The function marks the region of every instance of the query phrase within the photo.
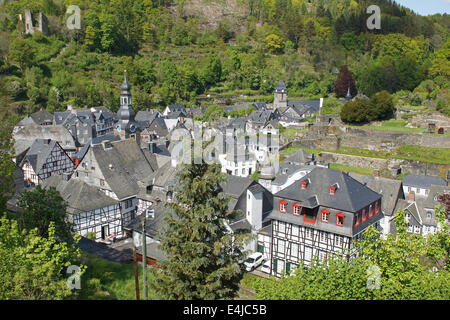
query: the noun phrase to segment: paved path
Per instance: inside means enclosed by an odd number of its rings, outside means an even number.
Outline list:
[[[82,236],[81,239],[77,246],[79,248],[84,251],[94,255],[101,258],[117,263],[130,263],[133,261],[133,257],[131,249],[127,248],[120,250],[109,246],[105,244],[90,240]]]

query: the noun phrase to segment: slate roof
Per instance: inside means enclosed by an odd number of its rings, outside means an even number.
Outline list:
[[[63,149],[76,149],[76,143],[73,137],[68,130],[64,127],[60,125],[45,126],[37,125],[23,127],[13,134],[14,140],[23,140],[46,139],[51,139],[59,142],[59,143]]]
[[[62,175],[54,175],[46,179],[42,184],[42,188],[54,187],[59,191],[62,197],[68,203],[67,212],[70,214],[74,214],[91,211],[109,206],[118,204],[118,201],[108,196],[97,188],[89,185],[83,181],[78,179],[71,179],[67,182]]]
[[[406,175],[403,179],[403,185],[410,187],[408,186],[419,188],[430,189],[432,184],[433,185],[437,185],[446,186],[447,184],[446,180],[443,179],[438,177],[409,174],[410,175]]]
[[[170,105],[167,106],[167,107],[170,112],[181,111],[186,112],[186,110],[185,105],[177,103],[176,104]]]
[[[39,124],[34,121],[34,120],[28,113],[21,121],[16,124],[16,126],[26,126]]]
[[[153,120],[144,132],[149,132],[147,133],[155,134],[160,137],[165,136],[167,136],[169,133],[168,129],[164,120],[162,117],[157,117],[159,118],[154,118]]]
[[[320,205],[326,207],[333,208],[349,212],[357,212],[371,203],[381,198],[381,196],[348,175],[340,171],[320,167],[316,167],[309,173],[301,179],[284,189],[274,195],[278,197],[305,202],[310,206],[315,206]],[[329,187],[337,183],[339,186],[334,195],[329,195]],[[310,179],[306,190],[300,189],[300,182]],[[313,197],[317,197],[317,205],[315,198]]]
[[[40,110],[36,112],[31,114],[30,116],[34,121],[35,123],[40,125],[48,122],[53,123],[53,115],[44,109],[40,109]]]
[[[275,88],[276,93],[277,92],[280,92],[284,90],[285,93],[287,90],[287,88],[285,84],[282,80],[279,80]]]
[[[50,157],[51,153],[57,142],[53,140],[47,139],[35,139],[33,143],[30,148],[25,155],[20,165],[21,167],[27,161],[29,162],[33,169],[37,175],[49,157]]]
[[[390,216],[395,215],[396,211],[395,210],[397,203],[398,199],[404,199],[404,195],[402,185],[402,181],[381,177],[377,177],[353,173],[349,173],[350,176],[368,187],[372,190],[382,195],[382,203],[381,208],[384,214]]]
[[[251,113],[247,119],[247,121],[257,123],[264,124],[269,120],[270,120],[272,116],[272,112],[270,111],[262,111],[256,110]]]
[[[434,198],[445,193],[450,193],[450,186],[444,186],[432,185],[428,194],[427,198],[424,200],[423,204],[424,208],[429,208],[434,210],[435,206],[439,204],[439,201],[435,201]]]
[[[137,121],[147,121],[150,123],[156,118],[161,116],[161,114],[158,110],[154,109],[147,109],[145,110],[141,110],[137,112],[135,119]]]
[[[311,160],[312,162],[312,155],[303,149],[298,149],[300,150],[297,150],[293,153],[286,157],[284,162],[287,163],[300,165],[304,164],[308,164]]]
[[[103,145],[95,145],[91,146],[91,150],[94,154],[94,156],[105,179],[105,180],[120,200],[132,196],[137,195],[139,191],[139,187],[136,181],[144,181],[153,177],[153,170],[135,140],[130,139],[120,141],[111,143],[111,148],[104,149]]]
[[[160,202],[158,205],[150,207],[154,210],[154,218],[146,218],[146,226],[145,230],[146,235],[154,239],[158,239],[160,230],[161,230],[167,226],[165,219],[168,215],[170,209],[166,208],[164,204]],[[124,226],[124,229],[129,230],[134,230],[142,233],[142,217],[138,216],[131,220],[128,224]]]

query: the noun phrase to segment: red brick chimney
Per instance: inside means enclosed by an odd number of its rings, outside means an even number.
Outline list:
[[[408,202],[412,203],[413,202],[415,201],[415,193],[416,192],[412,191],[408,194]]]

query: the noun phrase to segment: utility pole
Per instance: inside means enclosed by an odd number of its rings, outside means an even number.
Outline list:
[[[143,273],[143,289],[144,291],[143,300],[147,300],[148,297],[147,292],[148,294],[147,287],[147,271],[146,265],[147,267],[147,262],[146,258],[147,258],[146,237],[145,229],[146,221],[146,217],[145,213],[143,214],[142,215],[142,253]]]
[[[140,300],[139,284],[138,275],[138,269],[136,251],[136,247],[137,246],[133,245],[133,254],[134,266],[135,284],[136,296],[136,300]]]

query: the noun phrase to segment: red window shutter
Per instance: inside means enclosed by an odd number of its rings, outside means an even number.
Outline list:
[[[358,226],[360,222],[360,213],[362,212],[358,211],[356,214],[357,220],[355,224],[355,226]]]
[[[364,208],[363,211],[364,209],[363,215],[362,222],[366,221],[367,217],[367,214],[368,208]]]

